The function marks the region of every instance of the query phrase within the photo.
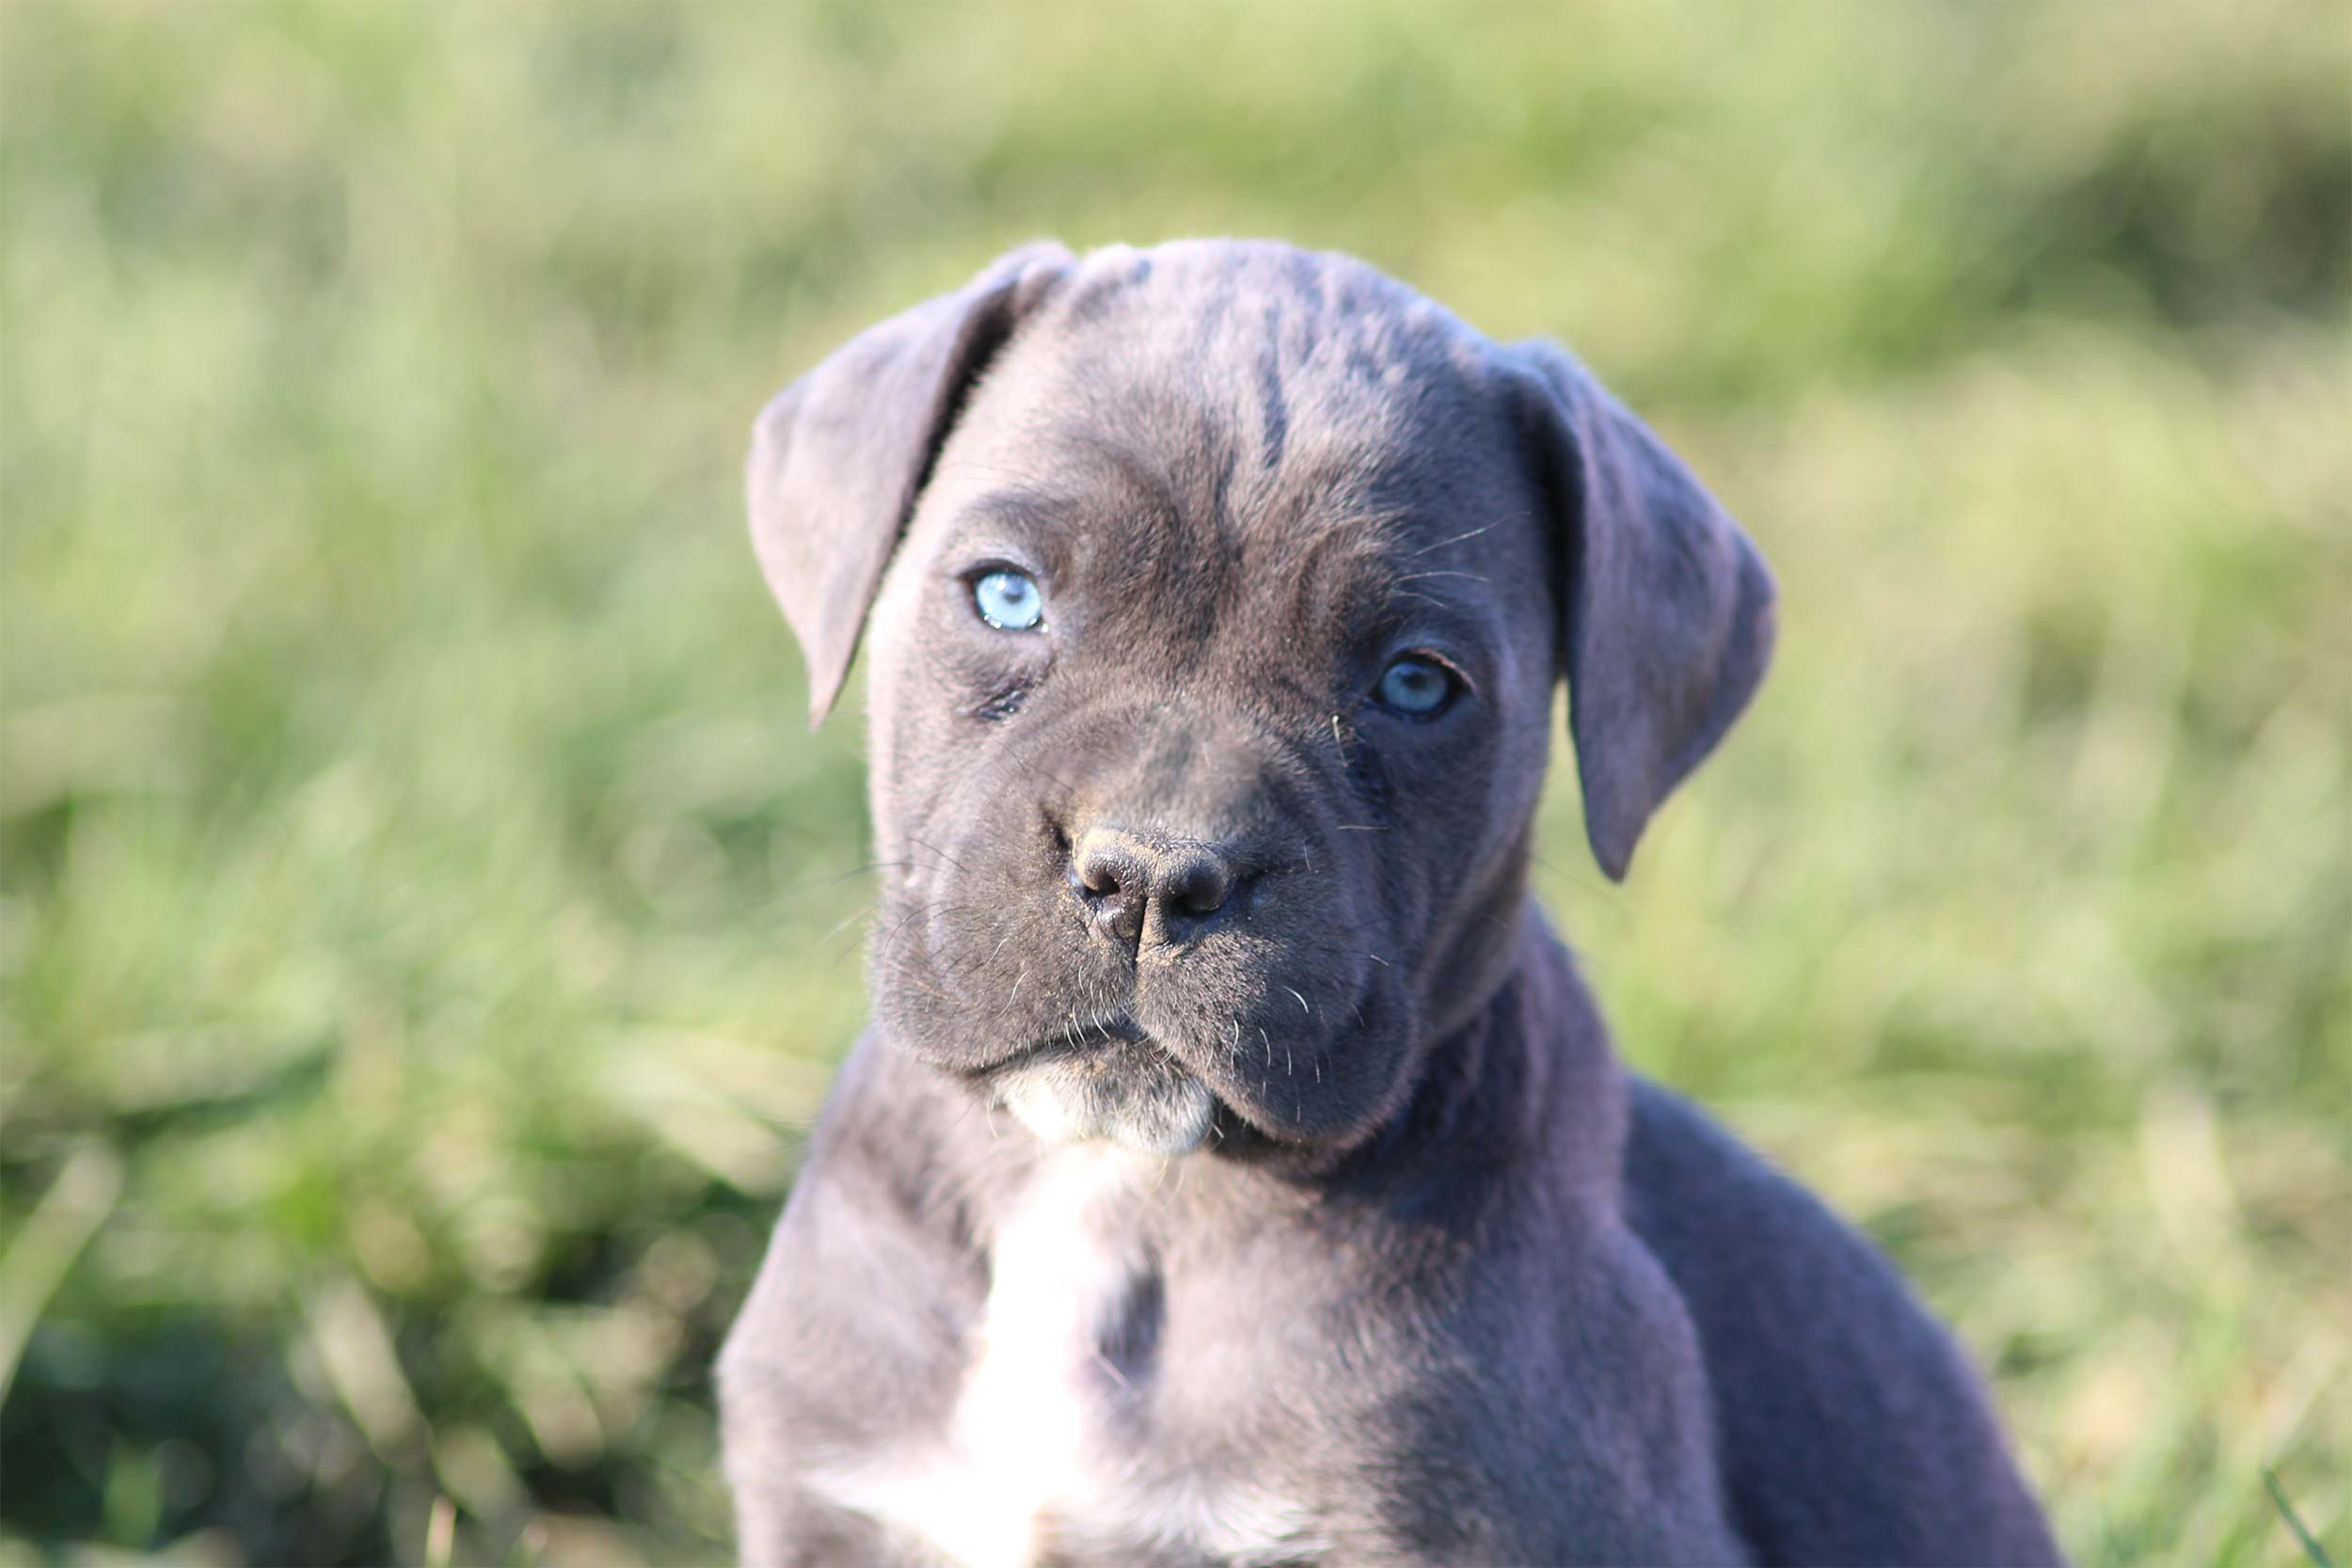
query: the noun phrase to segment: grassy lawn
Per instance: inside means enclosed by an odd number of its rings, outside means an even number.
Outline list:
[[[1364,254],[1497,335],[1564,337],[1682,451],[1756,534],[1783,578],[1782,655],[1751,718],[1657,823],[1623,888],[1591,867],[1565,768],[1546,806],[1540,885],[1595,976],[1632,1062],[1699,1097],[1883,1241],[1983,1361],[2069,1550],[2084,1562],[2298,1563],[2265,1468],[2340,1561],[2352,1555],[2352,28],[2330,4],[1489,8],[1309,0],[1278,8],[956,7],[46,4],[15,0],[0,27],[0,1563],[148,1554],[258,1562],[421,1560],[437,1506],[454,1510],[456,1560],[715,1560],[728,1550],[707,1378],[837,1054],[860,1023],[862,775],[855,712],[805,733],[797,657],[742,536],[739,461],[759,402],[840,340],[1041,232],[1084,244],[1263,232]]]

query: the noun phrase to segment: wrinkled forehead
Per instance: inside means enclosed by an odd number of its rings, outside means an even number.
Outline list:
[[[1039,566],[1198,579],[1228,565],[1261,582],[1311,573],[1327,592],[1398,574],[1446,540],[1507,520],[1490,542],[1466,541],[1461,558],[1493,562],[1528,538],[1530,499],[1499,403],[1486,389],[1482,341],[1433,304],[1360,267],[1324,266],[1320,258],[1265,257],[1194,276],[1180,265],[1148,265],[1157,254],[1083,273],[1003,356],[973,396],[933,471],[922,512],[933,546],[994,530],[1041,554]]]

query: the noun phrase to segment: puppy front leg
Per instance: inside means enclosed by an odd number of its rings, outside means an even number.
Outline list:
[[[891,1538],[876,1522],[818,1501],[787,1484],[772,1490],[739,1479],[736,1484],[737,1558],[745,1568],[930,1568],[935,1560]]]
[[[805,1468],[787,1437],[790,1393],[771,1368],[760,1365],[756,1348],[731,1345],[719,1369],[725,1469],[734,1494],[738,1561],[747,1568],[927,1568],[933,1559],[898,1539],[868,1517],[840,1508],[812,1494],[800,1479]]]

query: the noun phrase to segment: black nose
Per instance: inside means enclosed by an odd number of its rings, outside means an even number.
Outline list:
[[[1073,851],[1069,879],[1090,923],[1106,937],[1137,945],[1148,935],[1153,942],[1181,942],[1198,933],[1207,919],[1225,908],[1244,878],[1231,851],[1194,840],[1152,838],[1117,828],[1096,827],[1086,832]]]

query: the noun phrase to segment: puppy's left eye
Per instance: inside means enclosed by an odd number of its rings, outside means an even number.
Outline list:
[[[1413,719],[1432,719],[1450,705],[1459,690],[1458,680],[1451,670],[1431,658],[1406,654],[1393,660],[1383,673],[1374,690],[1375,701],[1395,712]]]
[[[974,606],[980,618],[991,626],[1005,630],[1026,630],[1036,628],[1042,620],[1042,593],[1036,581],[1025,573],[1001,567],[986,573],[974,579],[971,590]]]

